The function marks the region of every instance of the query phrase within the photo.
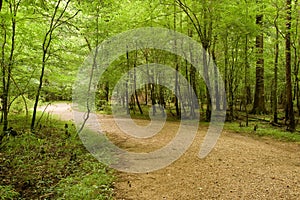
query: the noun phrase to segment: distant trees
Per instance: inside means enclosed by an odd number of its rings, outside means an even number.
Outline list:
[[[134,70],[124,87],[125,91],[117,91],[124,107],[130,115],[133,110],[145,115],[144,106],[150,106],[154,104],[161,104],[168,110],[168,114],[176,116],[191,117],[197,112],[201,112],[209,122],[212,109],[224,109],[228,110],[227,120],[243,119],[241,112],[257,114],[272,114],[274,123],[286,123],[288,130],[294,131],[296,127],[293,104],[300,111],[299,66],[300,39],[299,30],[300,26],[299,1],[277,0],[269,2],[263,0],[245,1],[179,0],[130,1],[95,1],[91,2],[66,0],[50,1],[31,1],[11,0],[9,1],[0,1],[0,55],[1,79],[0,88],[2,121],[3,136],[9,126],[10,113],[14,112],[14,106],[26,107],[27,116],[32,109],[31,129],[35,130],[38,104],[43,101],[71,99],[72,83],[76,77],[77,69],[87,54],[108,37],[127,30],[139,27],[156,26],[169,28],[187,35],[199,42],[207,53],[203,53],[202,58],[205,65],[215,62],[224,79],[227,99],[210,99],[210,83],[216,86],[214,92],[218,91],[218,83],[213,83],[208,77],[207,67],[203,68],[203,79],[192,65],[182,58],[171,53],[153,49],[146,49],[127,52],[111,64],[98,84],[97,106],[108,105],[115,85],[123,74]],[[135,69],[140,65],[148,66],[152,63],[159,63],[171,66],[190,82],[189,93],[193,89],[197,96],[197,102],[181,102],[179,97],[190,94],[184,92],[179,79],[172,80],[153,70],[145,69],[144,78],[153,82],[140,87],[137,82]],[[174,85],[175,93],[160,85],[167,80]],[[136,92],[132,95],[126,93],[130,88]],[[156,113],[156,107],[152,107],[152,114]],[[211,106],[212,101],[216,103],[217,108]],[[192,52],[186,52],[193,59]],[[180,42],[173,44],[174,48]],[[229,102],[225,108],[225,101]],[[184,112],[180,114],[180,107]]]
[[[211,112],[211,100],[209,92],[209,88],[211,87],[209,84],[210,82],[208,74],[208,70],[209,62],[211,62],[207,56],[207,52],[210,52],[213,36],[213,13],[209,11],[213,9],[213,5],[211,1],[209,1],[205,0],[201,1],[201,6],[199,10],[193,10],[187,3],[180,0],[175,1],[185,14],[186,14],[190,21],[196,31],[197,35],[199,38],[204,50],[203,53],[203,63],[204,65],[203,70],[204,78],[206,81],[206,115],[206,120],[210,122]],[[199,15],[195,14],[199,12]]]
[[[60,0],[55,3],[48,1],[37,2],[33,1],[27,2],[19,0],[2,1],[0,14],[1,34],[1,81],[1,122],[3,126],[3,130],[0,134],[0,140],[6,133],[8,129],[10,120],[9,116],[12,112],[13,115],[20,114],[20,110],[25,110],[27,118],[29,113],[29,108],[35,98],[33,109],[32,125],[31,128],[34,129],[34,124],[36,116],[37,108],[40,97],[44,100],[49,99],[48,94],[55,93],[56,96],[66,95],[70,96],[71,92],[71,83],[63,83],[68,75],[75,74],[74,68],[70,71],[65,72],[79,59],[72,58],[72,62],[66,62],[70,59],[66,56],[68,50],[62,51],[67,45],[58,39],[62,38],[66,38],[67,30],[60,29],[61,33],[53,34],[54,30],[64,24],[70,25],[69,20],[73,19],[78,13],[74,7],[70,10],[68,7],[71,1],[66,1]],[[51,25],[44,38],[41,37],[41,33],[45,29],[48,18]],[[50,78],[54,74],[60,74],[60,80]],[[48,71],[45,67],[47,61],[50,67]],[[49,17],[52,10],[55,10],[53,17]],[[41,66],[41,74],[38,76],[39,66]],[[75,47],[70,51],[76,52]],[[49,44],[56,44],[55,48]],[[63,14],[68,11],[67,17]],[[53,88],[48,88],[50,83]],[[59,71],[65,71],[64,75]],[[52,70],[56,72],[50,74]],[[66,64],[65,68],[61,67]],[[42,56],[42,59],[37,59]],[[63,52],[63,55],[59,54]]]

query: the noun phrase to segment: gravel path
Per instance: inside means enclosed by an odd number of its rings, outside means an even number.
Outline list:
[[[200,127],[195,140],[187,152],[179,159],[169,166],[163,169],[154,172],[141,174],[132,174],[120,172],[116,173],[118,177],[115,183],[115,199],[120,200],[158,200],[162,199],[177,200],[202,199],[294,199],[300,199],[300,144],[281,142],[270,139],[257,139],[225,131],[224,130],[214,150],[204,159],[199,159],[197,156],[199,149],[207,130],[205,127]],[[168,122],[160,133],[149,139],[139,139],[131,138],[124,134],[119,130],[111,116],[103,116],[99,116],[102,127],[107,133],[108,137],[118,146],[131,151],[140,152],[148,152],[160,148],[170,141],[176,132],[179,124],[175,122]],[[58,113],[55,107],[53,113],[61,115],[63,119],[70,119],[67,116],[70,106],[66,104],[57,107],[59,111]],[[145,125],[149,122],[144,120],[136,120],[136,124]]]

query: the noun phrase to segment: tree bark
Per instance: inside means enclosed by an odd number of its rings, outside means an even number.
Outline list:
[[[15,2],[16,1],[12,2],[9,2],[9,8],[11,16],[11,31],[12,29],[11,36],[11,46],[8,63],[6,69],[6,65],[4,61],[5,52],[4,51],[6,40],[6,30],[4,30],[5,32],[4,41],[2,49],[3,63],[2,69],[3,91],[2,97],[3,99],[2,109],[3,115],[3,132],[6,132],[8,128],[9,101],[9,95],[11,80],[12,69],[14,64],[15,41],[16,35],[16,18],[20,2],[21,1]]]
[[[129,102],[128,86],[128,84],[129,80],[127,78],[125,85],[125,101],[126,111],[127,115],[130,115]],[[127,49],[126,48],[126,54],[127,68],[129,71],[129,53]],[[129,78],[128,71],[127,73],[127,74]]]
[[[287,12],[286,21],[286,37],[285,35],[286,41],[286,47],[285,51],[286,57],[286,98],[287,102],[286,109],[286,115],[287,129],[290,131],[295,131],[295,123],[293,107],[292,90],[291,71],[291,33],[290,35],[291,29],[291,18],[292,20],[291,13],[291,0],[287,0],[286,3],[286,14]]]
[[[278,10],[277,9],[277,14],[275,20],[274,19],[274,23],[276,30],[275,47],[275,52],[274,69],[274,84],[272,88],[273,88],[273,96],[272,100],[273,106],[272,104],[273,114],[273,121],[274,123],[278,123],[278,107],[277,109],[278,102],[277,97],[278,79],[278,67],[279,49],[279,31],[277,23],[277,20],[279,16]]]
[[[178,117],[182,116],[181,115],[179,107],[179,102],[178,98],[179,94],[179,89],[178,76],[179,70],[178,57],[175,53],[174,57],[175,65],[176,72],[175,70],[175,89],[174,87],[175,93],[175,100],[176,116]],[[176,0],[174,0],[174,11],[173,15],[174,19],[173,18],[174,27],[175,32],[176,30]],[[174,48],[176,52],[177,46],[177,42],[175,37]]]
[[[244,82],[244,90],[245,94],[244,98],[243,102],[244,100],[244,105],[246,116],[246,126],[248,127],[249,122],[248,117],[248,111],[247,106],[249,102],[249,98],[250,99],[248,95],[249,95],[248,91],[250,86],[249,87],[248,80],[249,67],[248,54],[248,34],[246,34],[245,39],[245,47],[244,51],[245,57],[245,65]]]
[[[264,60],[263,56],[264,48],[263,42],[264,44],[264,38],[262,30],[261,31],[260,29],[260,34],[256,36],[256,49],[257,53],[256,70],[256,77],[255,92],[253,108],[251,112],[253,114],[261,114],[266,112],[265,105],[264,83]],[[263,15],[261,10],[260,9],[260,13],[256,15],[256,23],[259,27],[261,29],[263,28]],[[261,0],[257,0],[257,4],[261,4]]]
[[[299,23],[300,13],[299,11],[296,15],[295,33],[295,34],[297,38],[297,44],[294,45],[294,75],[295,79],[294,88],[294,95],[296,100],[296,104],[298,112],[298,116],[300,116],[300,99],[299,94],[300,96],[299,85],[299,76],[298,78],[300,63],[299,56],[300,38],[298,34],[299,32]],[[298,0],[295,0],[295,6],[294,10],[297,12],[299,8],[299,5]],[[296,41],[295,42],[296,44]]]
[[[142,108],[141,108],[139,100],[137,91],[136,86],[136,64],[137,60],[136,62],[137,58],[137,49],[136,51],[134,65],[134,85],[135,99],[136,102],[139,110],[141,115],[142,114],[143,114]]]

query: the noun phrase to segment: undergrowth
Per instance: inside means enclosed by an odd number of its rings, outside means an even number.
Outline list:
[[[97,161],[85,148],[81,142],[72,123],[68,122],[64,122],[50,118],[46,118],[41,120],[34,134],[30,132],[28,127],[27,120],[23,117],[13,117],[10,124],[18,134],[16,137],[10,136],[6,136],[3,140],[0,146],[0,199],[98,199],[102,200],[107,199],[112,199],[113,193],[113,189],[114,173],[111,169]],[[64,128],[66,123],[68,124],[68,129]]]
[[[225,123],[225,124],[224,128],[228,130],[236,132],[241,134],[245,134],[258,137],[267,137],[282,141],[291,142],[300,142],[300,133],[298,132],[290,132],[285,130],[285,127],[277,127],[273,126],[269,123],[265,123],[261,122],[260,123],[256,122],[251,123],[247,126],[244,124],[241,125],[239,122],[233,122],[229,123]]]

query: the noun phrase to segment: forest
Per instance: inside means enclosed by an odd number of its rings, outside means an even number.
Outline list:
[[[38,108],[58,102],[71,102],[74,83],[78,75],[78,70],[90,54],[96,51],[99,45],[114,36],[130,30],[148,27],[165,28],[182,34],[202,45],[204,66],[214,64],[223,82],[214,84],[215,90],[224,85],[225,94],[218,98],[212,100],[209,87],[205,81],[207,71],[200,72],[185,58],[160,49],[148,48],[127,51],[112,62],[97,82],[95,104],[98,113],[112,115],[111,103],[117,100],[126,114],[138,119],[149,119],[148,113],[155,115],[161,113],[172,121],[183,119],[194,119],[196,114],[200,114],[200,122],[209,123],[213,109],[226,111],[226,127],[232,127],[239,132],[255,132],[259,129],[265,129],[263,134],[270,135],[276,130],[291,142],[300,141],[299,131],[300,101],[299,69],[300,65],[300,2],[296,0],[230,0],[117,0],[0,0],[0,53],[0,71],[1,76],[0,87],[1,112],[0,151],[0,199],[80,199],[86,195],[86,199],[112,199],[114,195],[113,182],[116,181],[112,170],[94,160],[83,147],[72,123],[59,120]],[[170,66],[175,72],[173,77],[149,65],[153,63]],[[139,66],[144,66],[143,77],[135,73]],[[137,79],[149,80],[147,84],[137,84]],[[118,85],[123,75],[127,74],[126,81]],[[85,192],[77,196],[73,193],[79,189]],[[85,180],[85,184],[76,185],[78,180]],[[196,98],[184,98],[191,95],[194,91]],[[187,54],[193,59],[193,53],[191,49]],[[98,175],[86,173],[97,170]],[[34,172],[33,168],[40,169],[40,172]],[[100,189],[92,186],[100,184]],[[92,181],[100,177],[101,181]],[[21,175],[15,177],[15,172]],[[179,77],[185,78],[185,82]],[[164,86],[170,84],[169,88]]]

